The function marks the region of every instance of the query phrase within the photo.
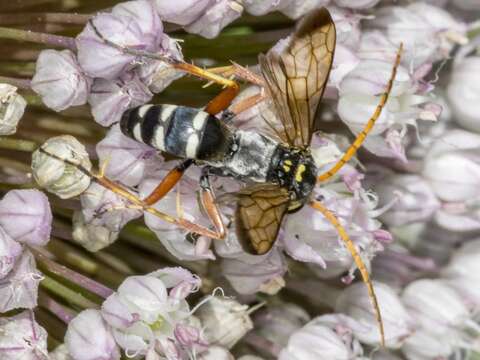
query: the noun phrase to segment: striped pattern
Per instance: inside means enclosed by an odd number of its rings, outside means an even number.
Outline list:
[[[187,107],[172,105],[157,105],[147,104],[128,111],[123,115],[120,125],[123,133],[135,140],[176,156],[195,159],[197,156],[207,121],[219,121],[207,113],[197,109]]]

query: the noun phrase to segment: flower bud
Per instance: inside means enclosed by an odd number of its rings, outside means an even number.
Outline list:
[[[32,156],[32,170],[34,178],[41,187],[63,199],[70,198],[78,195],[87,189],[91,181],[91,177],[74,165],[78,165],[90,171],[92,166],[87,152],[85,148],[80,142],[70,135],[63,135],[48,139],[40,148],[35,151]]]
[[[459,123],[463,127],[478,133],[480,132],[480,123],[478,115],[478,104],[480,100],[480,56],[473,56],[464,58],[454,64],[453,69],[447,89],[447,94],[453,113],[453,119]]]
[[[24,113],[27,103],[23,97],[17,93],[17,87],[7,84],[0,84],[0,135],[10,135],[16,132],[17,125],[19,121],[22,117]]]
[[[51,232],[52,214],[47,196],[38,190],[13,190],[8,192],[0,202],[0,224],[3,228],[14,240],[25,244],[43,246],[49,241]]]
[[[153,2],[157,12],[161,20],[183,26],[190,24],[202,14],[212,5],[212,0],[185,0],[178,3],[174,3],[169,0],[154,0]]]
[[[278,360],[315,360],[322,358],[333,360],[345,360],[357,358],[363,352],[358,340],[352,337],[350,333],[344,332],[345,326],[331,323],[329,318],[333,315],[326,315],[315,318],[293,334],[290,338],[286,347],[280,353]]]
[[[110,329],[101,316],[100,311],[91,309],[87,309],[78,314],[68,325],[67,331],[65,335],[65,343],[73,359],[78,360],[95,360],[99,359],[106,360],[119,360],[121,356]]]
[[[121,46],[153,52],[159,50],[159,37],[163,35],[163,27],[152,2],[144,0],[122,3],[114,7],[111,14],[99,13],[92,20],[96,28],[103,38]],[[89,76],[112,80],[118,77],[123,73],[137,66],[136,56],[132,55],[105,43],[96,33],[89,22],[76,39],[76,43],[78,50],[78,60],[82,68]]]
[[[17,260],[13,268],[8,274],[7,276],[0,280],[0,313],[6,312],[14,309],[23,308],[32,309],[37,306],[38,286],[42,278],[41,274],[36,268],[34,257],[28,250],[25,250]]]
[[[67,346],[64,343],[59,345],[50,353],[50,357],[49,360],[74,360],[69,354]]]
[[[307,323],[310,319],[310,317],[306,311],[294,303],[282,303],[278,305],[268,306],[255,316],[255,332],[261,336],[282,347],[286,346],[291,335]]]
[[[154,93],[159,93],[169,86],[174,81],[185,75],[185,72],[176,69],[164,61],[150,59],[146,59],[142,65],[136,69],[136,73],[141,81]],[[161,51],[168,54],[172,58],[178,60],[183,60],[183,56],[180,45],[177,40],[171,38],[164,34],[161,41]]]
[[[280,11],[289,17],[293,19],[297,19],[300,17],[317,8],[320,8],[328,4],[330,0],[290,0],[288,1],[284,1],[284,5],[281,7]]]
[[[353,2],[349,0],[335,0],[335,2],[337,6],[346,7],[354,9],[367,9],[373,7],[378,3],[381,1],[379,0],[358,0],[354,2]]]
[[[72,51],[68,50],[59,51],[47,49],[41,52],[37,60],[36,67],[36,71],[31,83],[31,87],[37,94],[41,96],[43,103],[48,107],[58,112],[66,109],[72,106],[82,105],[86,103],[88,94],[92,83],[92,79],[85,75],[78,64],[75,56]]]
[[[136,186],[145,176],[147,168],[153,166],[153,162],[162,161],[161,155],[157,155],[157,151],[146,145],[130,138],[126,136],[122,133],[118,124],[116,124],[109,129],[105,138],[96,145],[96,150],[101,164],[107,163],[104,174],[113,180],[116,180],[128,186]]]
[[[328,9],[335,24],[336,32],[336,46],[341,45],[345,46],[352,50],[357,51],[362,33],[360,26],[361,19],[364,19],[364,15],[347,8],[341,8],[336,6],[330,5]]]
[[[39,360],[50,360],[47,349],[47,332],[35,320],[33,311],[25,311],[17,315],[10,317],[4,317],[0,318],[0,358],[3,360],[28,360],[32,359]]]
[[[275,248],[267,254],[261,256],[241,255],[234,258],[226,258],[222,260],[222,273],[227,279],[235,290],[241,294],[253,294],[259,291],[273,289],[267,285],[274,285],[274,290],[279,291],[282,286],[281,278],[287,270],[287,266],[284,257],[279,249]],[[281,286],[275,286],[275,283]],[[268,287],[264,288],[265,284]]]
[[[376,318],[366,286],[362,282],[358,282],[347,287],[341,294],[337,300],[336,311],[346,314],[352,318],[357,322],[356,326],[352,326],[353,333],[361,342],[371,345],[380,345],[380,335]],[[375,281],[374,286],[382,317],[385,331],[385,340],[387,348],[399,348],[405,338],[413,333],[415,323],[413,319],[402,304],[397,294],[387,285]]]
[[[109,126],[120,121],[123,114],[127,109],[142,105],[146,103],[151,99],[153,94],[149,90],[146,85],[142,83],[136,74],[130,73],[124,73],[121,78],[113,80],[108,80],[99,78],[95,79],[89,96],[88,101],[91,106],[92,114],[96,122],[105,127]]]
[[[222,347],[218,346],[210,346],[207,350],[207,351],[201,353],[198,358],[200,360],[235,360],[235,359],[231,353],[226,349]]]
[[[475,310],[480,307],[480,288],[472,284],[480,283],[480,240],[475,240],[464,244],[463,243],[462,247],[455,251],[449,262],[442,270],[442,277],[449,286],[457,291],[461,296],[464,303],[471,309]]]
[[[161,280],[167,288],[171,289],[169,293],[169,297],[173,300],[182,300],[192,293],[198,291],[201,285],[201,279],[197,275],[193,275],[190,271],[180,267],[168,267],[153,272],[148,275],[153,276]]]
[[[453,350],[450,342],[448,336],[445,335],[441,336],[432,334],[427,330],[421,330],[419,329],[405,340],[405,342],[401,349],[403,354],[405,355],[407,359],[417,360],[440,359],[447,359],[452,354]]]
[[[394,6],[384,7],[380,9],[376,13],[375,19],[370,21],[371,27],[386,31],[387,36],[393,44],[404,43],[404,47],[403,64],[411,64],[415,68],[425,63],[448,58],[449,53],[456,43],[462,43],[466,42],[465,32],[466,28],[465,24],[457,21],[453,17],[448,11],[436,6],[421,2],[416,2],[404,7],[402,6]]]
[[[223,28],[242,15],[243,9],[242,2],[233,0],[217,0],[202,13],[199,13],[197,18],[192,22],[185,26],[185,30],[192,33],[198,34],[204,37],[211,39],[217,36]]]
[[[259,16],[264,15],[268,13],[273,12],[283,7],[289,1],[283,0],[243,0],[243,4],[247,12],[255,16]]]
[[[446,132],[432,144],[426,158],[426,162],[423,173],[425,178],[429,179],[432,184],[437,195],[444,201],[463,201],[475,197],[477,193],[475,192],[478,168],[476,166],[476,159],[474,156],[480,146],[480,135],[463,130],[455,129]]]
[[[480,3],[477,2],[479,1],[473,0],[453,0],[451,1],[453,5],[460,9],[468,11],[471,10],[476,11],[480,10]]]
[[[253,328],[253,324],[248,313],[248,305],[242,305],[236,301],[231,299],[215,297],[211,297],[208,301],[197,310],[196,315],[200,319],[205,331],[205,336],[209,343],[221,345],[229,349],[233,347],[245,334]]]
[[[89,251],[94,252],[98,251],[108,246],[117,240],[119,235],[119,231],[112,231],[107,226],[101,225],[95,225],[91,223],[87,223],[81,211],[75,211],[72,219],[73,227],[72,236],[74,241]]]
[[[5,231],[4,229],[0,227],[0,279],[4,278],[12,269],[15,265],[16,261],[22,252],[22,246],[11,238]]]
[[[142,211],[138,209],[127,208],[129,204],[125,198],[121,197],[112,191],[97,183],[92,183],[89,187],[80,197],[82,208],[82,212],[86,223],[97,226],[104,226],[112,232],[119,232],[129,221],[142,216]]]
[[[380,201],[380,207],[393,202],[393,206],[380,217],[385,224],[392,226],[398,226],[413,222],[427,221],[440,206],[440,202],[436,197],[429,183],[421,177],[416,175],[402,175],[394,174],[382,180],[375,186],[375,190],[379,197]]]
[[[455,291],[439,280],[420,279],[413,282],[404,289],[402,296],[402,301],[409,311],[422,326],[428,332],[433,335],[442,335],[450,332],[454,329],[459,329],[464,326],[470,315],[460,296]]]

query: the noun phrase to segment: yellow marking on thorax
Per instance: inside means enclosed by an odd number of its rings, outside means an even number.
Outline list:
[[[297,169],[295,175],[295,179],[297,182],[301,182],[303,179],[303,172],[305,172],[306,168],[307,167],[303,164],[300,164]]]
[[[284,161],[283,167],[284,171],[288,173],[289,172],[290,172],[292,164],[291,160],[288,160],[288,159]]]

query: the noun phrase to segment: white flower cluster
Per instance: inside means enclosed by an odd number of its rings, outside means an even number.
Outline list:
[[[70,135],[52,137],[32,154],[32,176],[40,186],[64,200],[79,197],[73,210],[73,234],[67,239],[95,253],[116,242],[127,223],[140,218],[168,252],[168,261],[200,266],[203,280],[182,267],[168,267],[144,275],[128,276],[115,292],[109,290],[96,308],[74,309],[62,318],[68,325],[64,344],[48,354],[45,330],[38,325],[30,309],[36,307],[39,277],[32,254],[49,241],[52,216],[45,196],[35,190],[11,191],[0,203],[0,312],[26,307],[25,311],[0,318],[0,359],[115,360],[126,358],[154,360],[220,359],[265,360],[355,359],[432,360],[480,356],[479,290],[480,238],[480,8],[478,1],[458,0],[429,1],[333,0],[135,0],[120,3],[91,17],[68,50],[42,50],[30,86],[49,109],[59,112],[75,106],[88,104],[93,119],[109,130],[96,147],[86,147]],[[303,207],[285,217],[273,248],[263,256],[245,252],[236,231],[236,208],[230,200],[243,184],[233,178],[213,177],[212,184],[228,234],[223,242],[196,235],[164,219],[170,216],[208,229],[211,225],[198,197],[202,164],[198,161],[166,196],[149,208],[130,199],[145,199],[179,162],[123,134],[118,123],[126,110],[145,104],[185,74],[173,65],[185,63],[179,42],[166,34],[165,23],[211,39],[244,13],[259,16],[278,11],[295,20],[323,6],[327,8],[336,26],[335,56],[310,150],[319,175],[336,164],[356,136],[363,133],[388,88],[399,49],[404,47],[389,96],[358,154],[328,182],[316,185]],[[231,119],[228,126],[261,132],[276,124],[270,90],[258,83],[246,87],[234,101],[234,106],[254,94],[263,99]],[[0,135],[13,135],[27,103],[12,85],[0,84]],[[359,257],[371,273],[385,332],[385,349],[372,354],[382,343],[371,296],[364,284],[354,281]],[[266,306],[250,317],[252,309],[232,298],[217,296],[217,288],[192,307],[186,299],[201,288],[206,295],[218,284],[250,305],[266,298]],[[312,203],[321,202],[339,222],[333,225]],[[360,254],[355,259],[344,242],[343,228]],[[65,308],[51,296],[42,306],[60,311]],[[91,158],[103,165],[101,175],[93,174]],[[287,42],[282,38],[270,51],[279,52]],[[104,251],[96,256],[111,259]]]

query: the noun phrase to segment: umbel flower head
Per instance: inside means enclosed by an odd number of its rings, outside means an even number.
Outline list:
[[[0,359],[46,360],[270,360],[338,359],[343,360],[445,360],[480,351],[478,317],[480,293],[477,289],[478,233],[480,229],[478,151],[479,146],[476,85],[479,36],[478,7],[473,1],[286,0],[137,0],[117,2],[103,9],[100,2],[88,5],[91,16],[81,15],[80,2],[61,3],[70,13],[58,15],[59,5],[50,1],[47,13],[38,14],[38,4],[0,4],[0,8],[22,6],[22,17],[13,12],[3,19],[0,36],[22,37],[22,49],[6,42],[0,66],[0,90],[0,135],[17,135],[0,139],[0,177],[3,193],[0,202]],[[251,137],[258,134],[277,138],[286,125],[281,122],[306,104],[290,102],[279,115],[275,88],[266,83],[266,70],[257,58],[259,52],[280,55],[292,39],[293,22],[326,5],[336,28],[335,54],[321,105],[315,112],[315,131],[308,148],[320,176],[337,164],[356,136],[367,138],[347,164],[325,182],[316,185],[300,209],[287,209],[271,251],[262,255],[247,254],[239,239],[238,191],[251,183],[208,168],[209,162],[195,160],[170,192],[155,204],[145,201],[164,179],[171,186],[181,160],[124,135],[119,123],[126,111],[150,103],[184,104],[204,109],[219,86],[208,81],[221,78],[237,81],[243,90],[231,107],[215,115],[224,131],[231,133],[231,152],[214,160],[216,167],[237,151],[238,129]],[[220,215],[213,218],[215,225],[222,219],[227,235],[221,241],[196,233],[197,225],[212,231],[212,204],[202,203],[200,176],[208,174]],[[382,342],[369,290],[354,277],[359,258],[352,259],[353,245],[370,273],[385,331],[385,348],[375,352]],[[157,136],[164,112],[143,118],[139,137]],[[169,126],[198,125],[200,117],[178,119]],[[338,219],[336,224],[311,205],[321,203]],[[302,79],[292,78],[285,91],[290,96]],[[199,79],[180,79],[186,74],[202,77],[209,89],[202,91]],[[326,60],[317,50],[308,67]],[[24,160],[32,150],[31,172],[25,171]],[[51,344],[65,342],[48,354],[47,333]],[[191,137],[183,129],[177,137],[168,137],[178,146],[178,137]],[[206,140],[212,133],[206,129],[194,129]],[[42,48],[28,49],[30,41],[42,43]],[[374,126],[369,120],[376,111],[379,116]],[[33,179],[49,196],[34,188]],[[325,39],[323,30],[312,41]],[[392,85],[387,102],[384,90]],[[399,62],[394,78],[391,67]],[[290,19],[269,13],[279,11]],[[381,114],[377,105],[385,100]],[[235,114],[241,104],[246,110]],[[342,227],[354,245],[348,243]]]

